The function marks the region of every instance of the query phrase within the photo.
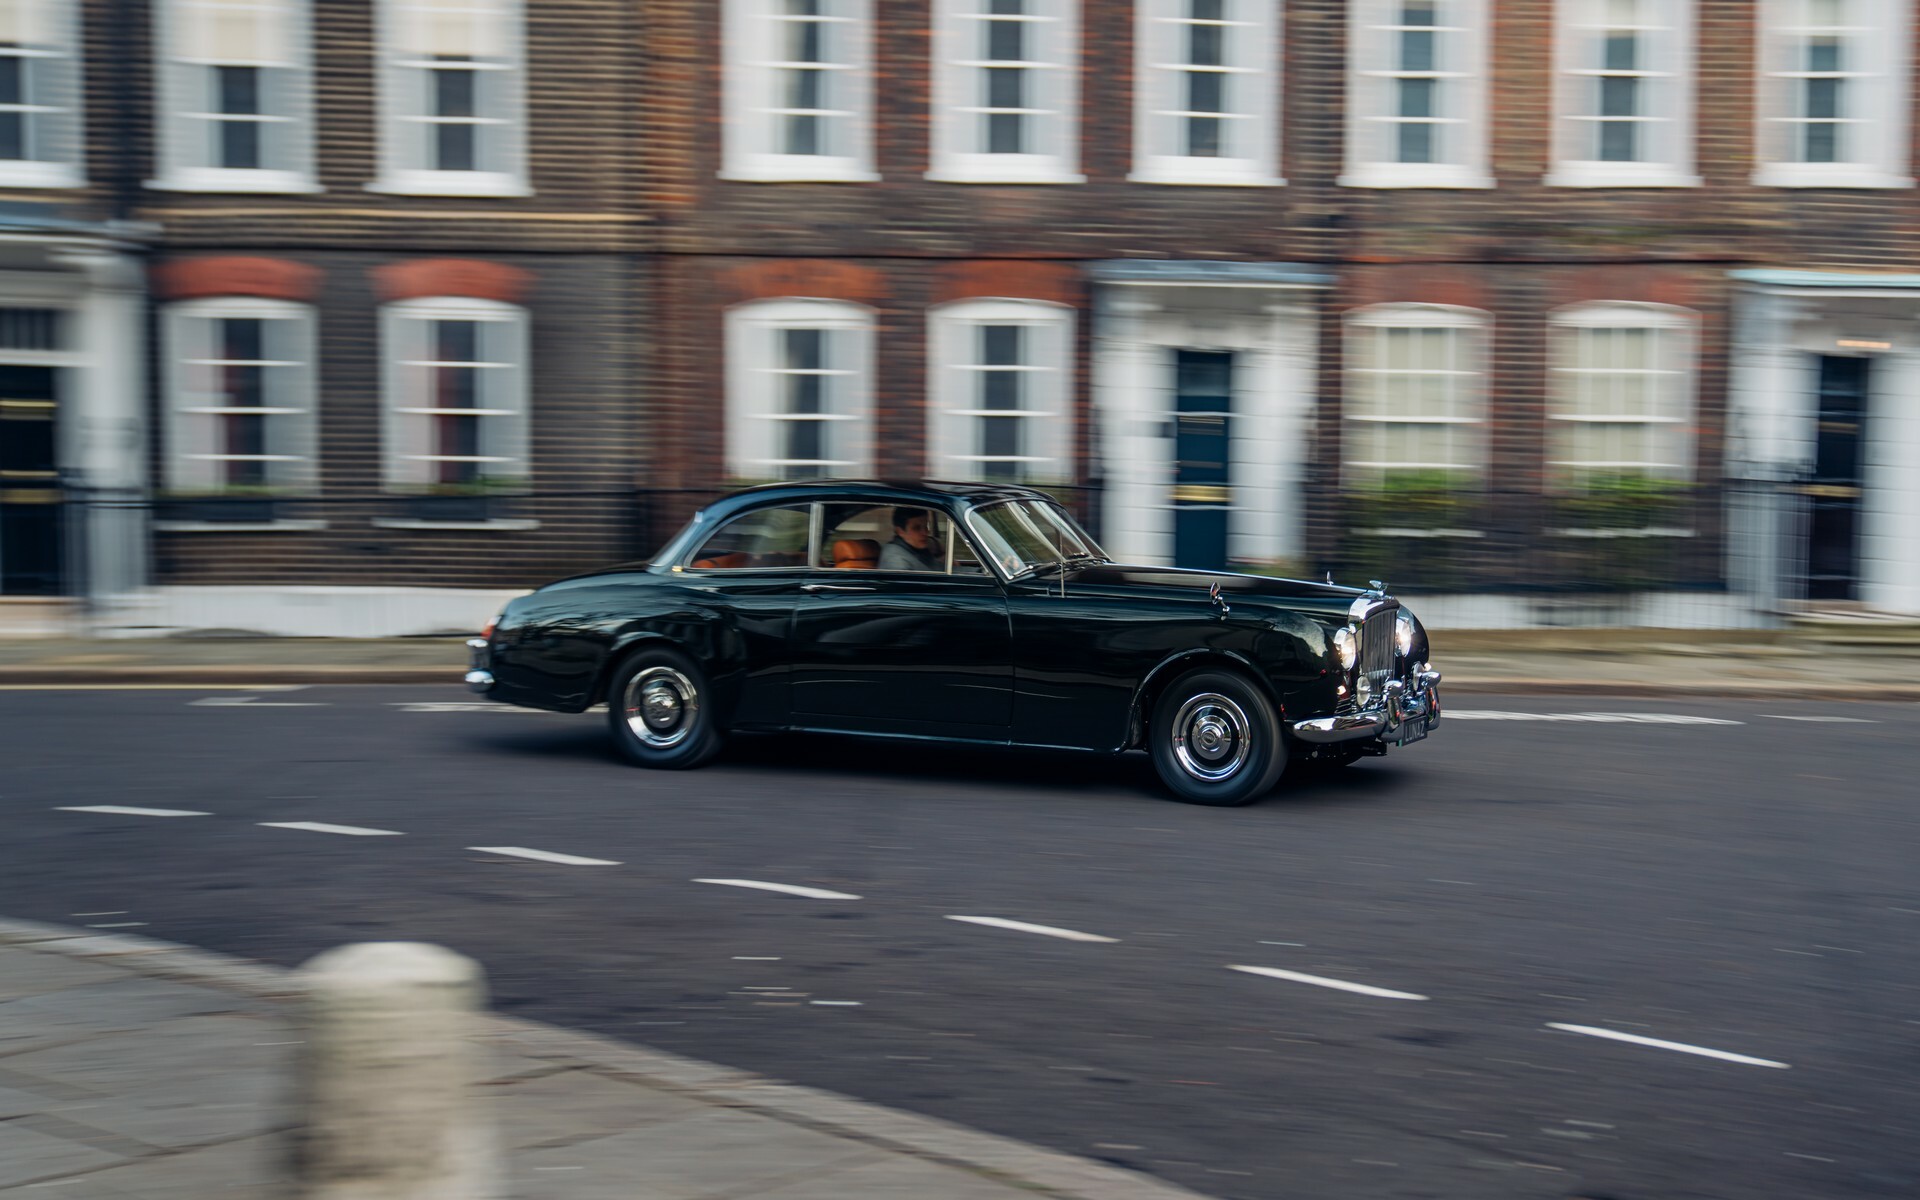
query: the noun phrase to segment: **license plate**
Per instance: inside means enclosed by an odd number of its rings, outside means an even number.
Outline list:
[[[1408,721],[1402,725],[1401,735],[1397,744],[1403,747],[1423,739],[1428,735],[1428,718],[1424,715],[1417,720]]]

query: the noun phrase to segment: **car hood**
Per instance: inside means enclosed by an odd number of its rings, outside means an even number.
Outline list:
[[[1065,585],[1068,592],[1166,596],[1174,594],[1204,598],[1216,582],[1229,601],[1239,598],[1273,602],[1330,614],[1344,614],[1354,599],[1366,593],[1361,589],[1312,581],[1171,567],[1118,564],[1099,564],[1072,569],[1066,573]],[[1042,573],[1039,580],[1057,584],[1059,576]]]

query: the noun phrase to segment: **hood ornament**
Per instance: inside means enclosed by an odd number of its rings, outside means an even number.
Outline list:
[[[1226,617],[1231,611],[1230,605],[1225,600],[1222,593],[1222,583],[1218,580],[1214,580],[1211,584],[1209,590],[1209,599],[1212,604],[1217,607],[1222,618]]]

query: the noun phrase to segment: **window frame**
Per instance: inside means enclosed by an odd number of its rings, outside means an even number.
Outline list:
[[[53,80],[41,85],[44,93],[23,93],[22,102],[8,109],[39,118],[40,136],[51,141],[58,154],[48,158],[0,159],[0,188],[77,188],[86,186],[85,75],[82,5],[72,0],[39,0],[38,18],[57,30],[62,40],[54,52],[30,49],[10,50],[6,56],[52,64],[50,72]]]
[[[848,153],[836,155],[795,155],[779,149],[779,118],[792,110],[775,105],[786,63],[779,57],[780,26],[796,17],[776,11],[782,0],[726,0],[723,16],[723,179],[757,182],[868,182],[880,179],[873,162],[873,0],[826,0],[842,12],[821,17],[823,22],[848,26],[850,58],[819,69],[845,80],[845,87],[832,89],[835,107],[820,114],[844,117],[849,143]]]
[[[1438,13],[1433,30],[1462,34],[1456,41],[1464,60],[1457,68],[1444,63],[1433,71],[1411,72],[1398,69],[1402,33],[1425,28],[1400,24],[1403,0],[1350,0],[1348,7],[1347,113],[1345,170],[1336,182],[1343,187],[1389,189],[1482,189],[1496,186],[1490,165],[1491,126],[1489,112],[1491,23],[1488,0],[1433,0],[1447,12],[1464,14],[1464,24],[1443,24]],[[1389,111],[1397,104],[1396,81],[1427,77],[1458,84],[1446,94],[1458,96],[1449,109],[1463,115],[1420,119],[1420,123],[1458,126],[1463,132],[1463,152],[1450,161],[1411,163],[1375,156],[1374,126],[1405,124],[1400,114]]]
[[[1574,495],[1584,490],[1578,480],[1582,474],[1607,473],[1642,474],[1690,484],[1696,475],[1694,425],[1698,414],[1700,314],[1694,310],[1656,303],[1600,300],[1582,302],[1558,308],[1548,315],[1547,385],[1543,415],[1547,428],[1543,466],[1551,491]],[[1621,376],[1629,372],[1678,378],[1683,411],[1662,416],[1570,415],[1562,381],[1575,372]],[[1654,464],[1594,464],[1556,457],[1561,427],[1579,423],[1670,427],[1674,431],[1671,470],[1653,470]],[[1678,366],[1602,370],[1565,366],[1564,335],[1592,329],[1648,329],[1671,338],[1666,344],[1656,343],[1656,355],[1664,350]]]
[[[1909,0],[1849,0],[1854,4],[1872,4],[1872,25],[1818,27],[1799,23],[1810,0],[1760,0],[1756,33],[1755,88],[1755,169],[1751,178],[1755,186],[1788,188],[1817,187],[1859,189],[1914,187],[1909,144],[1913,21]],[[1865,131],[1868,152],[1832,162],[1809,162],[1782,153],[1779,126],[1808,124],[1797,112],[1799,83],[1812,73],[1804,68],[1805,43],[1797,39],[1815,28],[1860,30],[1845,45],[1863,55],[1858,68],[1834,73],[1850,80],[1856,109],[1873,113],[1872,118],[1840,118],[1836,124],[1851,124]]]
[[[874,310],[854,302],[810,297],[780,297],[745,302],[728,309],[725,316],[726,394],[726,458],[729,472],[735,479],[767,479],[764,469],[811,465],[848,477],[872,474],[875,443],[874,370]],[[825,458],[805,461],[757,452],[763,444],[757,422],[769,429],[798,415],[775,410],[785,399],[772,377],[804,372],[851,381],[844,395],[823,397],[824,409],[815,419],[851,428],[850,445],[836,441]],[[785,330],[820,329],[849,335],[835,340],[849,344],[854,366],[805,369],[764,365],[782,360],[778,341]],[[775,437],[764,444],[775,449],[780,443]]]
[[[407,453],[409,417],[424,423],[437,413],[434,406],[401,403],[414,395],[404,377],[409,368],[437,366],[435,359],[400,357],[406,346],[418,344],[403,330],[404,322],[424,323],[442,320],[488,322],[505,326],[508,356],[501,360],[477,359],[472,361],[509,372],[506,384],[490,386],[478,410],[446,410],[449,414],[470,411],[479,416],[499,416],[516,454],[473,456],[473,461],[514,463],[521,469],[504,477],[516,491],[530,487],[534,478],[531,396],[531,312],[522,306],[474,297],[440,296],[391,301],[380,308],[381,409],[381,457],[383,490],[390,494],[431,495],[437,483],[430,478],[412,478],[406,463],[430,464],[464,457]]]
[[[1021,111],[1045,116],[1046,122],[1023,127],[1030,136],[1044,137],[1047,150],[997,154],[979,148],[978,120],[989,106],[973,101],[985,83],[989,59],[974,57],[974,48],[985,35],[981,25],[994,16],[984,10],[988,0],[933,0],[933,57],[929,180],[954,183],[1071,184],[1086,182],[1080,170],[1079,74],[1081,67],[1080,0],[1023,0],[1050,11],[1022,14],[1018,19],[1036,30],[1034,44],[1022,47],[1027,57],[1005,62],[1025,64],[1034,77],[1030,85],[1044,90],[1044,106],[1029,95]]]
[[[1639,0],[1640,12],[1675,13],[1664,26],[1635,25],[1641,34],[1639,52],[1645,65],[1618,71],[1582,59],[1595,46],[1604,47],[1605,31],[1618,27],[1603,20],[1606,0],[1558,0],[1555,19],[1555,43],[1553,164],[1544,181],[1548,186],[1580,188],[1621,187],[1697,187],[1703,183],[1697,172],[1695,140],[1698,65],[1697,54],[1698,9],[1695,0]],[[1599,127],[1606,122],[1593,95],[1595,83],[1606,76],[1639,78],[1641,108],[1650,107],[1650,97],[1663,97],[1665,114],[1639,115],[1630,120],[1643,129],[1655,128],[1662,152],[1629,161],[1606,161],[1591,151]]]
[[[272,0],[286,10],[280,18],[287,32],[286,90],[291,100],[288,114],[262,114],[262,124],[292,127],[289,160],[296,165],[285,168],[231,168],[195,163],[188,144],[190,119],[192,129],[205,134],[215,114],[187,112],[195,90],[190,80],[220,64],[177,57],[174,49],[184,42],[179,29],[189,10],[209,0],[159,0],[153,7],[156,87],[155,134],[157,177],[146,184],[156,190],[234,193],[315,193],[322,190],[314,179],[312,94],[313,87],[311,0]],[[252,6],[263,6],[270,0],[250,0]]]
[[[1050,301],[1002,297],[959,300],[930,309],[928,318],[929,376],[926,454],[928,477],[978,482],[1009,482],[1024,486],[1072,483],[1076,476],[1076,433],[1077,311],[1070,306]],[[1033,440],[1022,438],[1023,454],[1014,456],[952,453],[948,446],[975,443],[974,437],[961,438],[956,431],[972,419],[1017,414],[1040,428],[1048,454],[1035,454]],[[978,328],[1011,325],[1039,330],[1055,352],[1053,363],[990,364],[974,361]],[[1037,397],[1044,406],[989,410],[974,402],[979,394],[974,386],[960,381],[988,370],[1015,370],[1043,381]],[[1029,467],[1019,480],[989,480],[976,466],[987,461],[1015,461],[1036,464],[1057,464],[1057,474],[1038,473]],[[1029,337],[1022,340],[1029,345],[1041,339]],[[1023,388],[1023,401],[1034,392]]]
[[[760,504],[732,514],[723,519],[680,554],[670,569],[676,573],[727,576],[749,574],[809,572],[823,570],[818,563],[820,541],[822,536],[823,508],[824,501],[815,499],[796,501],[790,499]],[[807,510],[806,557],[803,563],[740,567],[699,567],[694,565],[710,542],[736,523],[768,512],[790,510]]]
[[[1350,310],[1343,315],[1343,369],[1341,478],[1343,491],[1360,492],[1376,491],[1393,471],[1447,471],[1471,475],[1481,485],[1489,475],[1490,371],[1495,323],[1491,312],[1464,306],[1398,302],[1371,305]],[[1457,330],[1464,338],[1464,350],[1473,360],[1472,370],[1449,369],[1446,374],[1474,377],[1469,417],[1416,417],[1359,411],[1360,387],[1356,381],[1363,376],[1392,374],[1433,375],[1434,371],[1397,372],[1391,368],[1357,366],[1356,334],[1392,329],[1437,329]],[[1463,426],[1472,429],[1471,464],[1396,463],[1359,457],[1359,430],[1365,426],[1408,425],[1418,424]]]
[[[409,127],[446,123],[427,116],[424,104],[415,112],[403,111],[402,97],[409,93],[409,80],[427,70],[399,47],[402,22],[417,5],[416,0],[375,0],[377,94],[378,176],[365,190],[378,193],[431,196],[518,197],[534,195],[529,176],[526,40],[524,0],[469,0],[496,12],[504,47],[499,63],[477,65],[474,71],[498,71],[509,78],[501,90],[501,117],[464,119],[460,123],[503,126],[502,153],[507,166],[499,170],[442,170],[405,161],[411,139]]]
[[[166,358],[163,469],[169,490],[188,495],[218,495],[230,485],[193,479],[183,466],[190,459],[216,464],[232,459],[228,454],[191,452],[190,446],[216,441],[214,437],[196,438],[190,428],[196,417],[209,418],[208,424],[217,430],[217,417],[234,412],[226,405],[185,403],[190,399],[213,394],[194,391],[190,374],[194,367],[236,361],[220,358],[192,358],[184,352],[196,338],[188,332],[188,323],[246,319],[290,322],[299,356],[291,360],[262,360],[262,365],[293,365],[287,403],[269,403],[256,413],[267,418],[286,417],[273,428],[293,430],[292,442],[305,448],[298,456],[272,456],[270,460],[298,462],[284,482],[259,485],[274,495],[314,495],[319,491],[320,447],[318,437],[318,311],[312,304],[251,296],[221,296],[170,302],[163,307],[161,317]]]
[[[1278,186],[1285,183],[1279,172],[1281,126],[1277,119],[1283,67],[1284,0],[1223,0],[1223,58],[1232,58],[1216,69],[1223,75],[1248,81],[1249,102],[1222,110],[1222,120],[1245,123],[1254,154],[1230,157],[1190,155],[1167,143],[1170,120],[1187,115],[1184,109],[1168,108],[1183,76],[1195,65],[1181,60],[1192,51],[1180,48],[1194,25],[1205,23],[1190,17],[1192,0],[1136,0],[1133,165],[1129,181],[1168,185]]]

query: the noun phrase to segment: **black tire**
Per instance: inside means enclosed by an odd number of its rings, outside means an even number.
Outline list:
[[[662,646],[638,649],[621,662],[610,679],[606,695],[610,733],[617,748],[633,764],[654,769],[689,769],[705,763],[720,750],[724,737],[705,675],[688,656]]]
[[[1238,806],[1254,802],[1273,788],[1287,762],[1287,750],[1274,709],[1261,690],[1240,674],[1216,668],[1201,668],[1184,674],[1162,691],[1150,715],[1147,737],[1152,759],[1163,782],[1183,802],[1213,806]]]

